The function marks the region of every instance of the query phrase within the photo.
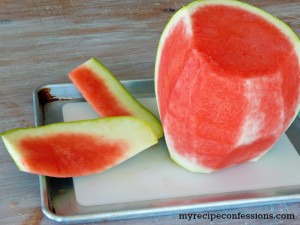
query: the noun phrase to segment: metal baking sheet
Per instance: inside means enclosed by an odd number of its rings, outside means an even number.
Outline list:
[[[79,203],[74,188],[74,180],[71,178],[56,178],[40,176],[41,200],[42,209],[45,215],[54,221],[66,223],[77,223],[119,219],[123,219],[162,215],[187,212],[199,212],[205,210],[220,209],[247,206],[255,204],[267,204],[273,202],[285,202],[300,201],[300,185],[296,181],[293,185],[290,181],[285,185],[265,187],[255,188],[248,190],[236,188],[229,191],[225,189],[214,193],[193,193],[189,195],[181,196],[181,195],[162,198],[126,201],[99,205],[95,204],[85,206]],[[63,110],[64,105],[71,103],[85,102],[81,95],[72,84],[51,84],[38,87],[33,92],[35,122],[36,126],[40,126],[52,123],[64,121]],[[121,82],[136,98],[149,98],[154,97],[154,84],[153,80],[126,80]],[[291,127],[287,130],[286,135],[296,150],[296,157],[300,157],[300,142],[298,137],[300,133],[300,119],[297,117]],[[298,174],[298,172],[293,170],[294,173],[289,175]],[[164,146],[163,140],[161,140],[160,145]],[[223,179],[220,175],[218,179]]]

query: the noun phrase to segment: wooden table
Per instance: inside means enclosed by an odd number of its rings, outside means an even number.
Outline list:
[[[161,0],[153,1],[137,0],[117,1],[113,0],[91,1],[49,0],[26,0],[22,1],[10,0],[1,0],[0,6],[0,132],[13,128],[34,126],[33,109],[31,94],[34,88],[42,84],[69,82],[67,75],[69,71],[91,57],[97,57],[120,78],[153,78],[154,61],[159,38],[162,30],[173,13],[189,1],[173,1]],[[48,224],[56,224],[43,215],[40,209],[40,201],[38,176],[19,172],[1,141],[0,146],[0,224],[21,224],[25,225]],[[177,215],[98,223],[102,224],[197,224],[224,224],[300,224],[300,203],[282,203],[273,205],[257,206],[239,209],[231,209],[220,211],[222,213],[234,213],[238,212],[247,213],[293,213],[297,219],[291,221],[279,220],[265,221],[257,220],[216,220],[212,223],[206,220],[179,221]],[[300,35],[300,4],[298,0],[248,0],[248,2],[260,7],[272,13],[286,22]]]

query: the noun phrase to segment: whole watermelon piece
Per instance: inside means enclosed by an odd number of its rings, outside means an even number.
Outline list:
[[[272,147],[293,121],[299,110],[300,71],[299,66],[300,45],[299,38],[285,23],[266,12],[248,4],[232,0],[226,1],[218,0],[204,1],[192,2],[178,11],[171,19],[164,30],[159,43],[155,69],[155,84],[157,100],[165,137],[171,157],[180,165],[191,171],[207,173],[259,158],[272,148]]]

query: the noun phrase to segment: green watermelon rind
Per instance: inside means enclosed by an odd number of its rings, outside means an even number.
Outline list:
[[[17,144],[20,139],[34,137],[41,137],[45,138],[48,135],[60,133],[81,133],[94,135],[101,135],[108,139],[116,140],[121,139],[130,142],[131,146],[136,148],[128,151],[128,157],[120,161],[120,163],[155,144],[158,142],[157,138],[152,129],[146,121],[135,117],[127,116],[118,116],[116,117],[110,117],[76,121],[55,123],[38,127],[22,128],[18,128],[7,131],[0,134],[7,149],[7,150],[18,168],[21,171],[32,173],[29,168],[22,163],[22,149],[19,148]],[[107,124],[113,125],[107,128]]]
[[[281,20],[277,18],[268,12],[264,10],[249,4],[235,0],[196,0],[184,6],[180,9],[171,17],[163,31],[159,41],[156,56],[154,72],[155,89],[156,99],[159,107],[159,99],[157,82],[158,80],[159,69],[162,51],[165,41],[172,29],[179,21],[183,20],[187,26],[187,35],[193,35],[190,18],[193,13],[198,9],[198,7],[217,4],[222,4],[228,6],[232,6],[241,8],[262,17],[268,21],[272,24],[277,28],[287,37],[294,47],[294,51],[298,58],[299,64],[300,66],[300,40],[298,36],[293,29]],[[187,161],[172,149],[172,144],[170,140],[166,136],[166,141],[168,145],[171,157],[174,162],[184,167],[192,172],[197,172],[210,173],[213,171],[208,168],[200,168],[199,165],[194,164],[193,162]],[[299,113],[300,109],[300,105],[299,103],[294,115],[286,129],[290,126]],[[160,107],[157,108],[160,114]]]
[[[163,131],[162,126],[160,120],[156,116],[133,97],[112,72],[99,61],[95,58],[91,58],[91,59],[82,64],[82,66],[86,66],[93,71],[102,78],[104,78],[105,83],[108,87],[112,94],[118,98],[120,104],[129,111],[135,116],[144,120],[147,121],[154,131],[158,139],[163,136]]]

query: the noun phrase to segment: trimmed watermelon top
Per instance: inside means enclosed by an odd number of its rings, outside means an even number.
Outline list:
[[[222,69],[226,75],[233,76],[233,75],[247,77],[265,75],[271,75],[277,72],[281,64],[290,59],[290,55],[293,51],[293,47],[287,36],[270,22],[261,17],[261,14],[251,13],[248,11],[242,10],[238,7],[230,6],[223,6],[210,4],[211,5],[198,9],[191,17],[193,34],[198,38],[193,39],[195,48],[209,60],[216,63],[216,67]]]
[[[188,62],[190,54],[200,64],[209,63],[209,70],[219,76],[229,77],[233,82],[237,82],[234,77],[249,78],[272,76],[277,79],[276,74],[280,73],[291,74],[290,81],[283,80],[282,86],[285,108],[292,108],[299,102],[290,96],[294,94],[289,90],[298,90],[300,45],[299,38],[287,25],[270,14],[260,9],[245,3],[233,0],[224,1],[220,0],[212,0],[208,1],[202,0],[193,2],[179,10],[171,19],[167,25],[161,37],[159,44],[156,61],[155,72],[155,89],[157,98],[160,105],[159,109],[162,120],[169,104],[170,94],[159,94],[159,89],[162,93],[165,88],[171,89],[177,85],[181,72],[192,70],[191,65],[196,66],[193,62]],[[201,68],[203,71],[207,68],[202,64]],[[158,74],[163,75],[157,78]]]
[[[283,22],[266,12],[260,9],[242,2],[231,0],[204,0],[192,2],[178,11],[171,19],[164,30],[159,43],[155,67],[155,88],[161,120],[166,140],[171,156],[176,162],[193,171],[210,171],[247,161],[262,155],[274,144],[291,123],[299,111],[300,104],[300,41],[296,34]]]

